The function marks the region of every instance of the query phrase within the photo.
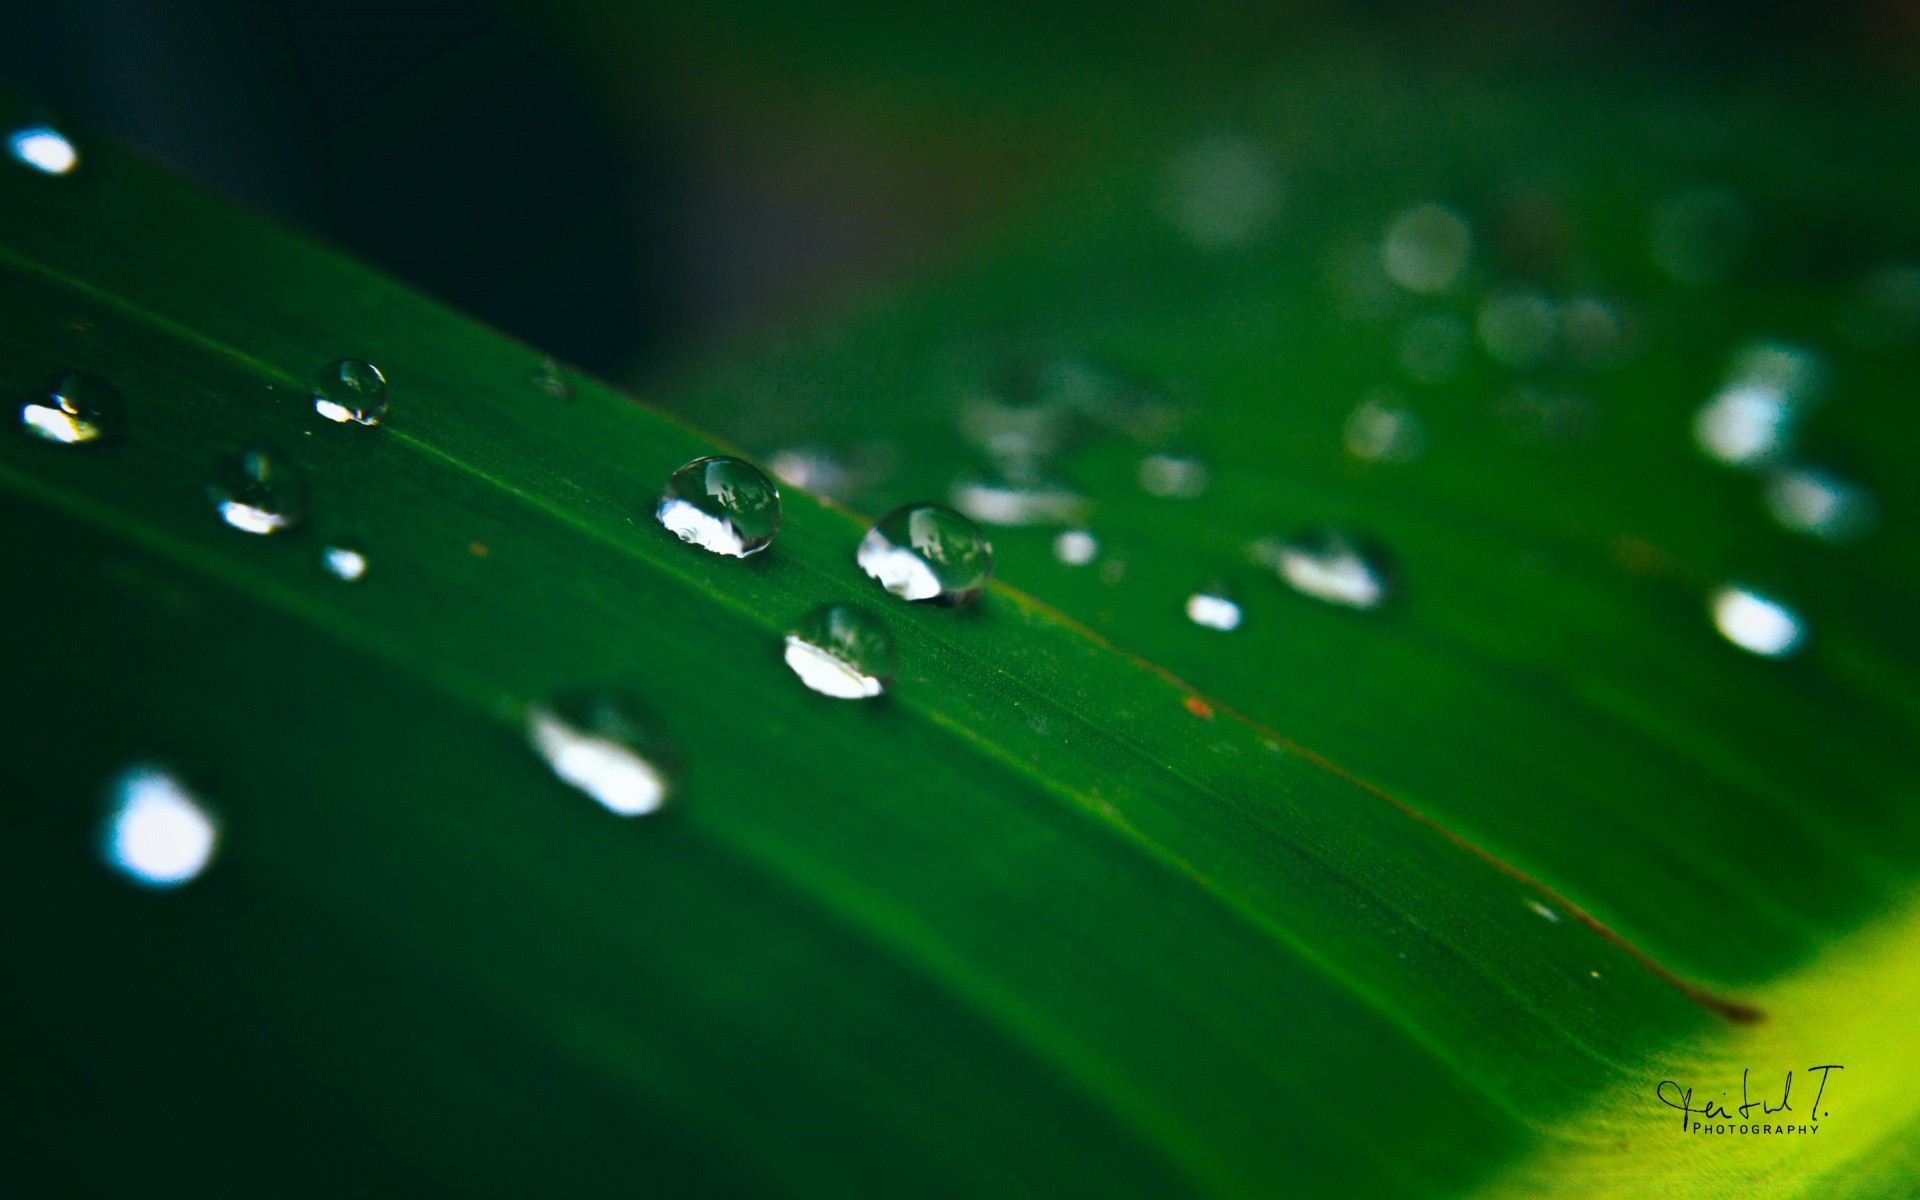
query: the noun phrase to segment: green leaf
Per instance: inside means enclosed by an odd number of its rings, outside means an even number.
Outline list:
[[[1524,97],[1565,150],[1541,168],[1596,240],[1575,265],[1633,291],[1653,332],[1633,363],[1591,384],[1607,415],[1591,443],[1542,449],[1489,435],[1484,363],[1427,400],[1431,453],[1401,470],[1342,459],[1339,423],[1396,353],[1401,324],[1341,319],[1324,283],[1324,256],[1445,187],[1492,207],[1491,168],[1440,152],[1415,173],[1398,152],[1478,127],[1424,93],[1392,96],[1397,145],[1287,140],[1289,97],[1248,124],[1273,129],[1302,195],[1246,254],[1196,250],[1166,222],[1164,155],[1099,170],[972,267],[777,346],[673,386],[674,407],[754,450],[892,440],[904,465],[853,498],[865,510],[946,492],[958,470],[952,408],[1008,362],[1069,351],[1187,402],[1212,486],[1193,501],[1140,495],[1134,444],[1105,437],[1069,457],[1119,581],[1053,561],[1050,531],[996,531],[1003,580],[971,611],[893,603],[852,562],[865,521],[791,488],[774,548],[739,562],[677,543],[650,516],[669,472],[725,445],[585,378],[562,400],[541,357],[358,267],[91,144],[69,178],[0,170],[0,381],[21,397],[61,370],[94,371],[126,395],[127,436],[103,445],[0,444],[14,626],[10,906],[20,1001],[6,1060],[18,1096],[13,1181],[35,1190],[361,1191],[369,1177],[449,1191],[896,1194],[1446,1194],[1608,1172],[1707,1173],[1731,1189],[1849,1170],[1912,1171],[1909,1026],[1881,1018],[1916,1000],[1910,921],[1884,917],[1911,890],[1920,826],[1910,801],[1913,557],[1897,531],[1919,485],[1900,469],[1915,416],[1886,404],[1829,407],[1890,515],[1880,538],[1850,550],[1780,545],[1745,478],[1705,467],[1687,442],[1689,414],[1748,331],[1803,337],[1831,307],[1798,278],[1685,294],[1629,268],[1630,221],[1668,185],[1565,92]],[[603,684],[638,695],[685,770],[665,812],[623,822],[552,776],[526,743],[527,707]],[[138,762],[162,763],[220,815],[221,851],[203,878],[166,895],[130,888],[93,851],[108,781]],[[1661,1077],[1847,1063],[1831,1126],[1792,1143],[1677,1138],[1652,1093]],[[1246,563],[1250,539],[1332,519],[1384,538],[1404,588],[1378,613],[1320,607]],[[808,693],[780,662],[781,635],[810,610],[839,601],[873,608],[899,640],[900,678],[884,700],[851,705]],[[264,441],[311,479],[307,526],[267,539],[224,527],[203,494],[219,456]],[[1702,610],[1709,586],[1778,562],[1815,634],[1804,656],[1763,663],[1720,641]],[[307,380],[342,356],[378,363],[394,397],[380,428],[333,424],[313,412]],[[1183,621],[1184,597],[1220,574],[1240,588],[1245,627],[1225,635]],[[1904,377],[1912,351],[1841,359],[1849,395]],[[1809,201],[1783,175],[1738,180],[1758,211]],[[367,576],[346,584],[320,566],[329,544],[361,549]],[[1891,204],[1839,182],[1832,206]]]

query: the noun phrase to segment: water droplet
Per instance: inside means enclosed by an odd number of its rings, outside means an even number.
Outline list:
[[[255,444],[217,459],[206,494],[221,518],[232,527],[248,533],[265,535],[281,532],[296,526],[305,516],[307,504],[306,485],[301,471],[291,460],[271,448]]]
[[[1353,410],[1344,425],[1344,440],[1347,451],[1355,457],[1369,461],[1389,463],[1406,463],[1418,458],[1424,449],[1425,437],[1423,425],[1417,414],[1403,403],[1398,393],[1388,389],[1378,389]]]
[[[1088,565],[1098,556],[1099,542],[1090,532],[1080,529],[1062,531],[1053,541],[1053,553],[1057,560],[1066,565],[1073,566]]]
[[[219,841],[218,823],[196,796],[178,779],[163,768],[148,764],[131,766],[111,781],[108,791],[109,811],[102,835],[101,852],[108,865],[136,883],[153,888],[176,888],[198,877],[211,862]]]
[[[1794,611],[1776,600],[1741,586],[1729,585],[1716,590],[1710,597],[1709,606],[1715,625],[1724,637],[1738,647],[1764,657],[1782,657],[1791,653],[1803,643],[1805,635],[1803,623]]]
[[[367,561],[361,552],[352,548],[340,546],[327,546],[322,553],[322,563],[327,572],[342,581],[351,582],[359,580],[366,573]]]
[[[781,482],[822,497],[837,499],[845,496],[850,489],[855,475],[845,462],[825,450],[810,448],[781,450],[774,455],[769,464],[771,471]]]
[[[785,639],[785,662],[808,688],[823,695],[843,699],[862,699],[878,696],[892,684],[897,668],[897,652],[894,640],[878,617],[863,609],[846,605],[828,605],[814,611],[795,626]]]
[[[619,816],[638,816],[657,811],[668,798],[672,788],[674,754],[636,704],[626,698],[601,691],[582,691],[528,707],[525,716],[528,741],[559,779],[581,791]]]
[[[1878,504],[1868,489],[1820,468],[1803,466],[1777,471],[1767,481],[1766,498],[1770,512],[1783,528],[1838,544],[1856,541],[1868,535],[1878,522]]]
[[[78,152],[69,139],[55,129],[45,125],[35,125],[16,130],[8,136],[8,148],[11,156],[24,165],[48,175],[61,176],[72,172],[79,163]]]
[[[948,606],[973,602],[986,587],[992,568],[992,546],[972,521],[952,509],[936,504],[905,505],[886,515],[868,532],[857,549],[856,560],[861,569],[891,593],[906,600]]]
[[[1478,314],[1477,331],[1480,343],[1487,354],[1502,365],[1515,370],[1528,370],[1543,364],[1553,352],[1560,327],[1560,315],[1553,301],[1537,290],[1497,292],[1483,303]]]
[[[1333,529],[1313,530],[1282,543],[1266,538],[1254,545],[1254,560],[1273,567],[1284,581],[1297,592],[1331,604],[1362,610],[1378,608],[1388,596],[1391,588],[1385,553],[1364,539]]]
[[[1203,495],[1210,485],[1210,472],[1205,462],[1192,455],[1160,452],[1146,455],[1139,464],[1138,479],[1143,490],[1156,497],[1190,499]]]
[[[1089,504],[1086,497],[1059,482],[1039,481],[1031,483],[970,479],[956,482],[948,495],[956,509],[980,523],[1002,526],[1023,526],[1072,523],[1085,517]]]
[[[772,479],[751,463],[725,455],[694,459],[671,474],[656,510],[656,520],[683,541],[717,554],[742,558],[760,551],[772,543],[780,525],[781,512],[779,492]]]
[[[1257,142],[1242,136],[1224,134],[1213,136],[1187,149],[1174,164],[1173,213],[1177,225],[1196,244],[1210,249],[1242,243],[1264,230],[1278,211],[1281,199],[1278,172],[1270,157]]]
[[[1407,290],[1423,294],[1437,294],[1450,288],[1466,266],[1472,250],[1472,235],[1465,221],[1453,211],[1437,203],[1424,203],[1399,214],[1390,224],[1381,246],[1381,263],[1389,278]]]
[[[552,399],[563,401],[572,399],[574,393],[559,364],[555,359],[548,357],[543,359],[539,368],[533,378],[534,385]]]
[[[119,390],[102,378],[85,372],[67,372],[51,378],[21,407],[20,416],[23,431],[37,438],[64,444],[82,444],[106,440],[120,435],[125,429],[125,406]]]
[[[1526,897],[1523,902],[1537,915],[1553,924],[1560,924],[1563,919],[1559,912],[1534,898]]]
[[[354,359],[340,359],[328,365],[313,381],[311,390],[315,411],[332,421],[373,426],[380,424],[387,413],[389,401],[386,378],[374,364]]]
[[[1759,465],[1776,460],[1791,449],[1795,422],[1822,393],[1826,373],[1823,360],[1812,350],[1776,342],[1755,342],[1743,347],[1733,358],[1723,387],[1697,412],[1693,427],[1697,443],[1711,458],[1735,466]]]
[[[1466,323],[1454,314],[1429,313],[1412,318],[1402,329],[1398,346],[1398,361],[1406,375],[1417,382],[1430,385],[1440,383],[1453,376],[1464,364],[1471,337]]]
[[[1197,625],[1222,632],[1229,632],[1238,628],[1244,618],[1240,606],[1229,597],[1224,586],[1217,583],[1189,596],[1185,608],[1188,619]]]
[[[1705,286],[1721,280],[1742,257],[1750,237],[1752,220],[1746,205],[1734,193],[1722,187],[1696,187],[1670,197],[1655,210],[1650,232],[1649,248],[1654,264],[1676,282],[1691,286]]]

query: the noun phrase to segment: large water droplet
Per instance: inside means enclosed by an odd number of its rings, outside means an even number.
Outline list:
[[[387,412],[389,403],[387,383],[381,371],[371,363],[354,359],[340,359],[328,365],[313,381],[311,389],[315,410],[331,421],[372,426],[380,424]]]
[[[1327,603],[1362,610],[1376,609],[1387,599],[1391,586],[1386,554],[1366,539],[1337,530],[1326,528],[1310,531],[1284,542],[1264,540],[1253,547],[1255,560],[1274,568],[1284,581],[1295,591]]]
[[[190,790],[165,768],[144,764],[128,768],[109,783],[109,813],[103,831],[101,850],[107,864],[136,883],[153,888],[171,888],[185,884],[200,875],[210,863],[218,845],[218,823]]]
[[[526,712],[527,735],[531,745],[559,778],[620,816],[641,816],[658,810],[671,795],[675,756],[634,702],[607,692],[585,691],[566,695],[545,704],[530,705]]]
[[[857,564],[889,592],[906,600],[951,606],[973,602],[986,587],[992,568],[992,546],[972,520],[953,510],[937,504],[906,505],[886,515],[869,531],[857,549]]]
[[[1370,461],[1389,463],[1406,463],[1418,458],[1425,445],[1424,427],[1419,417],[1394,391],[1380,389],[1361,402],[1349,416],[1344,427],[1344,440],[1347,451],[1355,457]]]
[[[1795,651],[1804,641],[1805,633],[1803,622],[1794,611],[1775,599],[1741,586],[1729,585],[1716,590],[1709,598],[1709,607],[1717,629],[1726,639],[1742,649],[1764,657],[1783,657]]]
[[[10,155],[21,163],[44,174],[57,176],[69,174],[78,164],[80,156],[70,140],[58,131],[47,125],[35,125],[16,130],[8,136],[7,143]]]
[[[1216,583],[1191,595],[1186,602],[1185,611],[1188,619],[1198,626],[1228,633],[1238,628],[1244,618],[1241,608],[1229,595],[1224,585]]]
[[[669,479],[655,512],[658,522],[685,542],[718,554],[743,558],[766,548],[775,538],[781,519],[780,495],[774,481],[753,464],[726,455],[695,459],[675,471]]]
[[[206,494],[221,518],[232,527],[248,533],[265,535],[282,532],[295,526],[305,518],[307,503],[306,485],[300,469],[284,455],[268,447],[254,445],[221,457],[216,462]]]
[[[367,569],[367,559],[358,549],[342,546],[327,546],[322,553],[322,564],[329,574],[345,582],[354,582],[362,578]]]
[[[1388,276],[1401,286],[1416,293],[1435,294],[1450,288],[1467,264],[1472,248],[1472,235],[1466,223],[1453,211],[1437,203],[1424,203],[1403,212],[1391,222],[1381,246],[1381,264]]]
[[[82,444],[106,440],[120,435],[125,429],[125,406],[118,389],[102,378],[85,372],[67,372],[51,378],[19,411],[23,431],[38,438],[64,444]]]
[[[809,689],[827,696],[844,699],[860,699],[878,696],[891,685],[897,669],[897,652],[894,640],[878,617],[858,607],[831,604],[814,611],[795,626],[785,639],[785,662]]]
[[[1803,466],[1777,471],[1766,483],[1766,501],[1773,516],[1784,529],[1836,543],[1854,542],[1870,533],[1878,521],[1878,504],[1866,488],[1820,468]]]

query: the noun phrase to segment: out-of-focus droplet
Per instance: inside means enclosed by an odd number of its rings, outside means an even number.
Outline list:
[[[1734,354],[1724,385],[1696,414],[1693,430],[1697,443],[1711,458],[1735,466],[1757,466],[1775,461],[1791,451],[1796,420],[1820,397],[1826,373],[1823,359],[1812,350],[1783,343],[1762,341],[1747,344]]]
[[[344,582],[356,582],[365,575],[368,563],[363,553],[354,548],[342,546],[328,546],[322,550],[322,565],[329,574]]]
[[[1280,175],[1270,155],[1257,143],[1243,136],[1220,134],[1193,145],[1175,161],[1173,173],[1173,215],[1177,226],[1195,243],[1208,249],[1244,243],[1269,227],[1281,204]]]
[[[977,526],[963,514],[936,503],[906,505],[884,516],[865,536],[855,553],[859,567],[891,593],[905,600],[947,606],[972,603],[986,587],[992,573],[992,546]]]
[[[1143,490],[1156,497],[1189,499],[1204,495],[1210,483],[1210,472],[1205,462],[1191,455],[1156,452],[1143,457],[1138,467],[1138,479]]]
[[[1344,443],[1348,453],[1363,460],[1387,463],[1406,463],[1418,458],[1425,448],[1424,426],[1416,412],[1404,402],[1398,393],[1387,389],[1379,389],[1358,405],[1348,417],[1344,426]]]
[[[1361,610],[1377,609],[1389,596],[1391,584],[1386,554],[1367,539],[1335,529],[1321,527],[1283,542],[1265,538],[1253,545],[1254,560],[1272,567],[1295,592],[1335,605]]]
[[[1399,364],[1407,376],[1416,382],[1429,385],[1441,383],[1454,376],[1465,363],[1472,338],[1467,326],[1461,318],[1447,313],[1428,313],[1414,317],[1402,328],[1397,349]]]
[[[979,479],[957,481],[950,490],[949,497],[955,509],[983,524],[1002,526],[1025,526],[1070,524],[1084,518],[1090,506],[1086,497],[1063,483],[1043,480],[1025,483]]]
[[[174,888],[196,879],[209,865],[220,841],[218,823],[201,801],[177,777],[160,766],[142,764],[128,768],[111,781],[108,794],[109,810],[100,846],[107,865],[137,884],[158,889]]]
[[[1435,203],[1423,203],[1398,214],[1389,225],[1381,246],[1381,264],[1389,278],[1407,290],[1422,294],[1437,294],[1450,288],[1462,273],[1472,252],[1472,235],[1465,221],[1448,207]]]
[[[564,401],[572,399],[574,391],[559,363],[551,357],[543,359],[533,378],[533,385],[552,399]]]
[[[582,691],[528,707],[525,716],[528,741],[557,777],[620,816],[641,816],[658,810],[669,798],[673,785],[675,754],[642,709],[628,698],[601,691]]]
[[[102,378],[85,372],[66,372],[51,378],[21,406],[20,419],[23,432],[40,439],[68,445],[94,443],[111,439],[124,433],[126,421],[124,400],[116,387]]]
[[[287,456],[271,448],[254,444],[217,459],[205,494],[223,521],[239,531],[262,535],[281,533],[300,524],[307,512],[307,490],[303,473]]]
[[[769,469],[780,482],[824,498],[842,499],[851,488],[855,473],[844,460],[828,451],[817,448],[794,448],[777,451],[769,461]]]
[[[1709,608],[1717,629],[1730,643],[1753,654],[1771,658],[1784,657],[1799,648],[1806,637],[1802,619],[1789,607],[1777,600],[1742,586],[1728,585],[1716,590],[1709,598]]]
[[[1056,559],[1063,564],[1071,566],[1082,566],[1091,563],[1099,554],[1099,543],[1091,532],[1081,529],[1063,530],[1053,541],[1053,552]]]
[[[1476,329],[1481,346],[1490,357],[1504,366],[1516,370],[1528,370],[1542,365],[1554,353],[1561,323],[1558,307],[1543,293],[1531,289],[1499,292],[1487,298],[1480,307]]]
[[[1655,209],[1649,236],[1649,251],[1655,265],[1673,280],[1687,286],[1705,286],[1721,281],[1744,255],[1752,230],[1752,218],[1746,205],[1734,192],[1720,186],[1693,187],[1667,198]]]
[[[879,618],[863,609],[847,605],[827,605],[811,613],[792,629],[785,639],[785,661],[794,674],[813,692],[839,699],[864,699],[878,696],[890,687],[897,670],[897,652],[894,639]]]
[[[1800,466],[1775,471],[1766,483],[1766,500],[1772,516],[1785,529],[1836,543],[1854,542],[1868,535],[1878,522],[1878,503],[1866,488],[1818,467]]]
[[[377,426],[385,419],[389,405],[387,381],[381,371],[371,363],[354,359],[340,359],[329,364],[314,379],[311,390],[315,411],[333,422]]]
[[[1626,321],[1616,306],[1596,296],[1580,296],[1567,301],[1560,309],[1560,338],[1575,363],[1588,370],[1610,370],[1623,364],[1630,356]]]
[[[1222,632],[1231,632],[1239,627],[1243,618],[1242,608],[1231,597],[1224,585],[1216,583],[1189,596],[1185,606],[1186,615],[1191,622],[1202,627]]]
[[[1523,897],[1524,903],[1538,916],[1552,924],[1560,924],[1563,920],[1562,915],[1556,910],[1536,899],[1531,897]]]
[[[79,164],[79,155],[71,140],[48,125],[34,125],[13,131],[7,138],[8,151],[13,158],[27,167],[47,175],[60,176],[71,173]]]
[[[759,552],[772,543],[780,525],[781,504],[778,490],[772,479],[751,463],[723,455],[692,460],[671,475],[655,511],[658,522],[681,540],[717,554],[740,558]]]

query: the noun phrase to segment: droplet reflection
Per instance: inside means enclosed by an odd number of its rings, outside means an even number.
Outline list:
[[[11,156],[21,163],[44,174],[60,176],[70,173],[78,164],[80,156],[70,140],[53,128],[42,124],[17,130],[8,136],[8,148]]]
[[[110,810],[103,833],[102,853],[109,866],[140,885],[161,889],[181,886],[199,876],[211,862],[218,844],[218,824],[194,794],[164,768],[145,764],[131,767],[115,778],[109,786]]]
[[[663,742],[631,701],[602,692],[583,692],[562,697],[548,704],[535,704],[526,709],[526,727],[529,743],[559,779],[584,793],[618,816],[641,816],[658,810],[667,800],[671,788],[670,756]]]
[[[1709,606],[1716,628],[1731,643],[1754,654],[1772,658],[1783,657],[1795,651],[1804,642],[1805,632],[1801,618],[1783,603],[1744,587],[1729,585],[1716,590],[1709,599]]]

